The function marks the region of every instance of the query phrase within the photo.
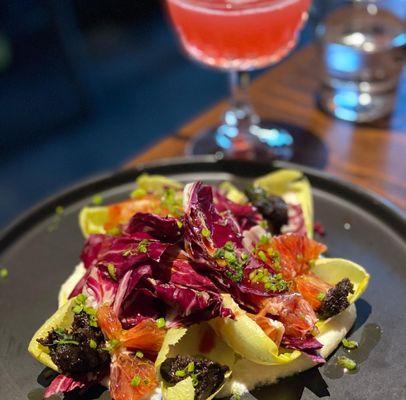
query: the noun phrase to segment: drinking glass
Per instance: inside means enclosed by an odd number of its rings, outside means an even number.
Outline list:
[[[254,110],[249,100],[248,92],[249,84],[249,71],[269,66],[276,63],[291,51],[296,43],[299,32],[307,18],[311,0],[165,0],[174,27],[179,36],[183,48],[189,56],[205,65],[222,70],[228,71],[231,91],[230,106],[224,114],[220,125],[205,131],[189,143],[188,154],[210,154],[221,152],[228,156],[257,159],[269,157],[287,159],[292,157],[293,139],[288,131],[261,120]]]

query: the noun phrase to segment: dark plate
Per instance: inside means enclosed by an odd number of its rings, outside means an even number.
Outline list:
[[[337,378],[340,374],[334,367],[332,358],[327,365],[282,381],[277,385],[256,391],[254,395],[260,399],[313,399],[330,395],[334,399],[406,399],[405,373],[406,361],[405,347],[406,320],[405,316],[406,280],[406,244],[404,240],[406,229],[405,219],[395,208],[359,188],[337,180],[323,173],[304,168],[314,188],[316,219],[324,224],[327,234],[323,240],[329,247],[329,255],[351,259],[367,268],[372,277],[369,289],[357,303],[358,319],[351,336],[362,341],[361,350],[353,355],[360,363],[358,372]],[[172,160],[110,175],[84,183],[48,200],[28,213],[6,230],[0,239],[0,261],[9,271],[9,278],[0,282],[0,400],[38,399],[43,390],[37,381],[42,366],[31,358],[26,350],[28,342],[36,329],[54,312],[59,288],[77,262],[83,241],[77,222],[78,212],[85,205],[90,203],[92,195],[101,194],[107,203],[124,198],[132,188],[134,179],[140,172],[159,173],[185,182],[199,179],[214,183],[227,178],[242,185],[254,177],[268,172],[276,167],[293,167],[288,163],[263,164],[229,161],[218,161],[208,158],[196,160]],[[55,207],[61,205],[65,210],[59,223],[55,226]],[[39,377],[41,383],[46,382],[47,372]]]

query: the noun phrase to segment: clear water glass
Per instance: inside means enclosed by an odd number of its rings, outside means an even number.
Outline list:
[[[394,107],[399,79],[404,63],[404,51],[406,43],[406,35],[404,15],[406,11],[406,0],[354,0],[345,2],[329,14],[318,28],[318,33],[323,63],[322,83],[319,98],[321,107],[332,115],[340,119],[361,123],[369,123],[382,118],[390,114]]]

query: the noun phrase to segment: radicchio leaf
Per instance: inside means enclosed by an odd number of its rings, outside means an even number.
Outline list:
[[[146,238],[144,237],[151,238],[167,243],[175,243],[181,239],[182,228],[179,225],[179,219],[168,217],[164,218],[154,214],[142,213],[138,213],[133,216],[128,224],[124,229],[124,234],[135,237]]]
[[[83,379],[83,380],[76,379],[61,374],[56,377],[47,388],[44,394],[44,398],[46,399],[54,395],[63,394],[72,391],[76,389],[89,387],[91,383],[87,380]]]
[[[320,349],[324,346],[313,336],[309,335],[303,338],[299,338],[285,335],[282,340],[282,346],[288,349],[296,349],[301,351],[311,358],[315,363],[324,363],[325,361],[323,357],[316,351]]]
[[[219,213],[214,205],[213,190],[210,186],[198,182],[186,186],[184,193],[184,203],[185,215],[184,219],[185,231],[185,249],[196,264],[199,273],[209,277],[220,290],[230,293],[241,304],[255,310],[257,300],[255,296],[269,297],[269,293],[264,289],[263,285],[251,284],[248,276],[253,270],[261,267],[269,270],[273,273],[272,269],[263,262],[247,253],[244,247],[242,231],[234,217],[230,212]],[[230,263],[225,260],[218,261],[216,251],[230,245],[232,246],[232,252],[238,263]]]
[[[236,203],[230,200],[222,194],[217,190],[214,190],[214,202],[217,212],[222,213],[226,212],[231,213],[236,220],[242,231],[248,230],[254,226],[258,225],[264,218],[258,212],[256,208],[250,204],[242,204]]]

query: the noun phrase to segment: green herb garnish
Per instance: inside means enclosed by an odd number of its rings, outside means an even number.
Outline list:
[[[75,304],[72,310],[75,314],[78,314],[82,312],[85,306],[85,303],[87,299],[87,296],[83,294],[80,294],[75,298],[74,303]]]
[[[323,301],[325,299],[326,295],[324,292],[321,292],[317,294],[316,299],[319,301]]]
[[[156,324],[158,328],[164,328],[166,326],[166,322],[164,318],[160,318],[156,320]]]
[[[92,204],[98,206],[96,205],[101,205],[103,202],[103,197],[100,195],[97,194],[92,197]]]
[[[261,245],[265,245],[269,243],[269,236],[265,235],[261,235],[260,239],[259,240],[259,244]]]
[[[223,260],[225,263],[227,268],[225,272],[226,276],[232,280],[238,282],[242,280],[244,273],[244,267],[249,257],[247,253],[243,252],[239,255],[235,250],[233,242],[229,241],[222,247],[215,250],[213,257],[219,260]],[[219,265],[224,265],[218,261]]]
[[[97,347],[97,343],[94,339],[90,339],[89,343],[89,347],[93,349],[96,349]]]
[[[103,350],[111,352],[117,347],[120,345],[120,341],[116,339],[112,339],[106,342],[106,346]]]
[[[346,369],[351,371],[356,369],[357,367],[357,365],[355,361],[345,356],[339,356],[337,359],[337,364],[342,367]]]
[[[181,215],[183,210],[182,199],[182,191],[177,190],[171,187],[165,188],[161,197],[161,203],[163,208],[167,209],[170,215],[177,217]]]
[[[116,269],[114,265],[115,264],[110,263],[107,265],[107,269],[109,274],[112,279],[116,281],[117,280],[116,273]]]
[[[194,362],[190,362],[187,366],[186,368],[187,372],[192,373],[190,372],[194,372],[195,368],[195,366]]]
[[[186,372],[183,370],[177,370],[175,373],[176,376],[179,377],[184,377],[186,376]]]
[[[141,381],[141,377],[138,375],[137,375],[133,377],[131,381],[131,386],[136,387],[138,387],[140,385]]]
[[[7,278],[9,274],[8,269],[4,268],[0,268],[0,277],[1,279],[5,279]]]
[[[132,249],[127,249],[125,250],[121,253],[124,257],[128,257],[136,254],[134,252]]]
[[[137,248],[138,252],[143,253],[147,253],[149,241],[146,239],[144,239],[139,243]]]
[[[61,216],[64,212],[64,207],[62,206],[57,206],[55,209],[55,214],[59,216]]]
[[[358,343],[355,341],[344,338],[342,341],[343,346],[347,349],[354,349],[358,347]]]
[[[258,268],[251,272],[249,276],[250,281],[254,283],[262,283],[265,289],[269,291],[276,292],[282,292],[290,288],[290,283],[284,280],[282,274],[278,273],[273,275],[271,273],[268,269],[264,268]]]
[[[79,342],[75,341],[76,340],[66,339],[59,339],[61,340],[56,340],[52,343],[55,345],[61,345],[66,344],[79,345]]]
[[[266,263],[267,262],[267,258],[265,252],[261,250],[259,251],[257,252],[259,253],[257,253],[259,257],[262,261]]]
[[[144,355],[141,351],[137,351],[135,354],[137,358],[143,358],[144,356]]]
[[[201,232],[202,236],[206,238],[209,238],[211,234],[209,230],[207,228],[203,228]]]
[[[145,189],[141,188],[137,188],[131,192],[130,197],[136,199],[144,197],[146,194],[147,196],[147,191]]]
[[[181,220],[177,220],[176,222],[179,229],[181,229],[183,226],[183,222]]]

